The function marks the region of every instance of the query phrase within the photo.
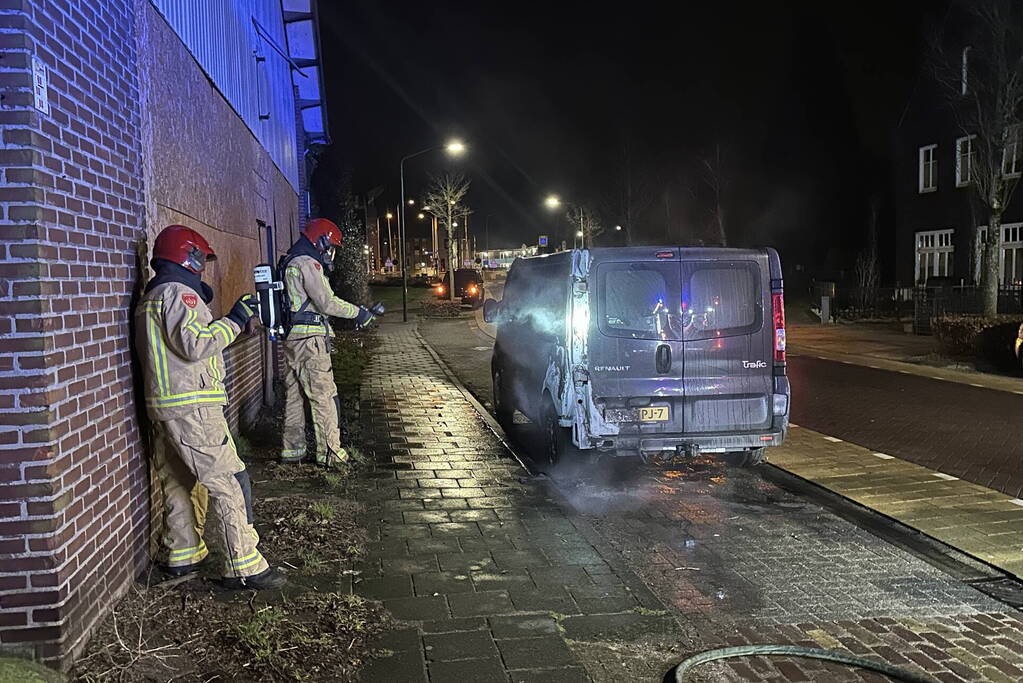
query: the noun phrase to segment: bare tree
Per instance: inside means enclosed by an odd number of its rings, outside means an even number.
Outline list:
[[[966,14],[967,39],[951,50],[946,36],[936,33],[932,44],[933,70],[966,140],[956,148],[957,178],[975,188],[976,197],[985,208],[988,220],[982,246],[981,275],[983,313],[988,316],[997,314],[1000,256],[1002,240],[1002,218],[1016,187],[1023,158],[1020,134],[1020,109],[1023,102],[1023,29],[1020,5],[1013,0],[977,0],[961,4]]]
[[[578,233],[582,233],[581,237],[582,243],[582,248],[589,248],[593,246],[594,239],[604,232],[604,228],[601,224],[597,215],[588,208],[581,205],[571,207],[566,215],[566,219],[570,225],[573,232],[578,238]]]
[[[447,255],[449,300],[453,302],[455,298],[454,262],[456,249],[455,230],[458,217],[470,213],[464,202],[470,183],[462,173],[446,173],[441,176],[433,176],[426,197],[424,210],[437,217],[447,236]]]
[[[857,303],[862,310],[872,307],[876,302],[880,279],[877,226],[879,210],[879,200],[875,197],[870,201],[867,231],[868,241],[867,245],[857,257],[855,268],[858,288],[857,297]]]
[[[654,201],[651,184],[641,171],[637,173],[634,163],[631,134],[626,133],[622,139],[618,171],[606,203],[601,205],[605,215],[613,216],[625,229],[626,244],[631,244],[633,239],[633,231],[639,227],[641,216],[650,208]]]
[[[711,226],[714,233],[714,238],[719,246],[727,246],[727,240],[724,198],[730,179],[726,173],[722,158],[720,144],[716,144],[713,156],[702,160],[704,180],[712,193],[711,218]]]

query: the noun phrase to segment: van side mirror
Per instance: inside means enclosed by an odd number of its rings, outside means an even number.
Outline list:
[[[496,323],[500,312],[501,307],[501,303],[491,298],[485,300],[483,307],[483,318],[485,322],[491,324]]]

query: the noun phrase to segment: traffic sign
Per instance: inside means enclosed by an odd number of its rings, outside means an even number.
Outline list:
[[[540,235],[538,239],[538,246],[543,247],[549,246],[548,245],[548,236],[546,235]]]

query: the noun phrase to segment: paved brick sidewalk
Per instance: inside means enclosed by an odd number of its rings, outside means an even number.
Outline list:
[[[392,633],[382,645],[396,654],[372,663],[362,677],[368,681],[591,681],[587,667],[613,671],[618,680],[658,680],[671,663],[672,648],[686,644],[685,631],[632,573],[617,569],[593,543],[582,520],[574,520],[545,492],[543,484],[532,482],[469,402],[429,353],[411,327],[384,324],[381,331],[382,343],[363,383],[361,408],[369,451],[375,464],[360,486],[358,497],[368,507],[362,519],[374,541],[354,591],[380,600],[409,627]],[[611,649],[581,657],[579,643],[612,643],[661,654],[655,657],[619,656]]]
[[[930,673],[942,681],[1023,681],[1023,623],[1017,613],[878,538],[745,472],[721,476],[714,467],[682,473],[644,473],[618,491],[587,483],[574,487],[529,479],[409,326],[383,325],[381,346],[363,384],[362,413],[374,465],[357,487],[373,543],[354,590],[383,601],[404,624],[380,644],[395,654],[372,662],[362,676],[369,681],[659,681],[670,666],[695,651],[736,644],[798,644],[844,650]],[[877,681],[882,679],[848,669],[800,660],[750,658],[702,667],[696,681]]]

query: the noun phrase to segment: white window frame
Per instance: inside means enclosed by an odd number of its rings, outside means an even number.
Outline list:
[[[920,147],[918,159],[918,190],[921,194],[937,191],[937,144],[933,144]],[[925,184],[925,168],[930,171],[930,184]],[[930,158],[926,161],[928,154]]]
[[[1007,127],[1005,143],[1003,149],[1002,166],[1001,166],[1003,177],[1010,178],[1019,178],[1023,173],[1023,135],[1023,125],[1018,124]]]
[[[968,135],[956,139],[955,145],[956,173],[956,187],[960,188],[970,186],[972,179],[972,170],[975,164],[976,152],[973,143],[977,136],[975,135]],[[962,151],[964,145],[969,148],[965,156],[967,163],[967,167],[965,173],[963,171],[963,161],[964,155]]]
[[[925,283],[930,276],[951,276],[954,271],[954,229],[920,231],[915,233],[915,283]],[[925,264],[922,269],[921,265],[921,256]]]
[[[1023,222],[1003,223],[999,259],[999,282],[1001,286],[1008,286],[1015,285],[1017,281],[1016,276],[1017,271],[1023,272],[1023,267],[1017,267],[1018,262],[1023,261]],[[981,273],[983,246],[988,230],[987,226],[978,226],[976,241],[974,248],[974,281],[979,283],[981,279]]]

